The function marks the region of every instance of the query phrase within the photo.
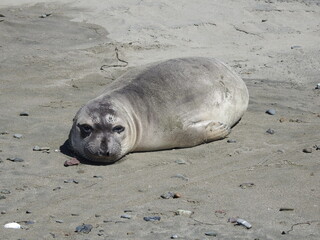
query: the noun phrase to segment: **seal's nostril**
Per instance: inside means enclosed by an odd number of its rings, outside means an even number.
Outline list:
[[[108,150],[106,153],[106,156],[109,156],[110,154]]]

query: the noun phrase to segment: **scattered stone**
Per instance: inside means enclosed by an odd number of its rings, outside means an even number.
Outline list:
[[[177,174],[171,177],[172,178],[179,178],[183,180],[188,181],[189,179],[189,178],[181,174]]]
[[[73,183],[78,184],[80,182],[77,180],[73,180]]]
[[[24,223],[26,225],[30,225],[35,224],[35,221],[29,220],[25,221],[18,222],[20,223]]]
[[[213,237],[217,236],[217,233],[215,232],[205,232],[205,235],[208,236],[215,236]]]
[[[62,189],[60,188],[62,187],[57,187],[52,190],[54,191]]]
[[[95,214],[96,219],[97,218],[101,217],[101,215],[99,214]]]
[[[2,195],[0,195],[0,200],[5,199],[6,199],[6,196]]]
[[[0,17],[6,17],[2,14],[0,14]]]
[[[13,137],[19,139],[20,139],[24,136],[21,134],[14,134]]]
[[[187,164],[187,162],[185,160],[179,159],[175,161],[175,163],[183,165],[181,164]]]
[[[80,182],[74,179],[67,179],[69,180],[64,180],[64,183],[73,183],[77,184]]]
[[[64,223],[64,221],[62,220],[56,220],[56,223]]]
[[[230,139],[226,141],[228,142],[226,143],[236,143],[236,140],[232,139]]]
[[[265,112],[270,115],[275,115],[276,114],[276,110],[274,109],[269,109]]]
[[[101,178],[102,180],[103,176],[100,176],[94,175],[93,178]]]
[[[181,198],[183,196],[179,193],[175,193],[173,196],[173,198]]]
[[[320,150],[320,144],[319,146],[317,145],[314,146],[315,150]]]
[[[294,211],[294,209],[292,208],[280,208],[279,211]]]
[[[27,112],[22,112],[18,115],[23,116],[29,116],[29,113]]]
[[[80,214],[75,213],[71,213],[71,216],[80,216]]]
[[[179,209],[180,210],[178,210],[174,213],[177,215],[187,216],[190,216],[194,213],[192,211]]]
[[[175,234],[171,236],[171,239],[178,239],[178,235]]]
[[[262,19],[261,22],[266,22],[268,20],[266,19]]]
[[[21,225],[15,222],[10,222],[12,223],[8,223],[4,225],[4,228],[13,229],[21,229]]]
[[[6,211],[1,211],[2,216],[3,215],[7,213]]]
[[[320,83],[318,83],[315,88],[316,89],[320,89]]]
[[[271,134],[271,135],[275,133],[276,132],[272,129],[270,128],[265,132],[270,134]]]
[[[237,222],[238,225],[240,225],[244,226],[248,229],[252,228],[252,225],[250,223],[243,219],[238,218],[236,222]]]
[[[6,189],[2,189],[0,192],[2,194],[10,194],[11,192],[10,191]]]
[[[27,209],[26,214],[31,214],[32,212],[28,210]]]
[[[283,117],[282,116],[279,120],[281,123],[287,121],[287,119]]]
[[[75,232],[79,232],[88,234],[92,229],[94,227],[90,224],[83,224],[81,225],[76,227],[76,228]]]
[[[10,157],[6,159],[13,162],[24,162],[24,160],[20,158],[16,157],[14,158]]]
[[[7,131],[2,131],[0,134],[1,135],[6,135],[10,133]]]
[[[253,183],[243,183],[238,186],[241,187],[243,189],[249,188],[255,186],[255,184]]]
[[[304,148],[303,151],[305,153],[312,153],[312,148]]]
[[[127,210],[129,209],[123,211],[126,213],[129,212],[133,212],[133,210]]]
[[[228,222],[232,223],[236,223],[237,221],[237,219],[232,217],[228,219]]]
[[[165,199],[168,199],[173,198],[174,194],[175,193],[169,192],[163,194],[162,193],[161,198]]]
[[[76,165],[79,165],[80,163],[80,161],[79,160],[75,158],[71,158],[71,159],[65,161],[64,164],[65,167]]]
[[[301,49],[303,47],[296,45],[295,46],[291,46],[291,49]]]
[[[129,219],[133,218],[130,216],[132,215],[124,214],[120,216],[122,217],[121,218]]]
[[[289,122],[292,122],[301,123],[302,121],[298,119],[289,119]]]
[[[44,18],[48,17],[52,15],[52,13],[46,13],[48,14],[44,14],[40,16],[38,17],[40,18]]]
[[[161,219],[161,217],[159,216],[152,216],[148,217],[144,217],[143,219],[146,221],[160,221]]]
[[[33,149],[33,151],[49,151],[50,149],[50,147],[44,147],[34,146]]]

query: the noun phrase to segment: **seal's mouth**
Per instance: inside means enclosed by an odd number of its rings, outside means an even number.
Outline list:
[[[121,156],[112,155],[106,156],[97,155],[89,154],[85,153],[82,157],[91,162],[97,163],[112,164],[120,160]]]

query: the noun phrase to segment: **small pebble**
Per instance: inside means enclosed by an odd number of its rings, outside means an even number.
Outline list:
[[[20,229],[21,227],[21,225],[15,222],[10,222],[12,223],[8,223],[4,225],[4,228],[15,229]]]
[[[178,239],[178,235],[175,234],[171,236],[171,239]]]
[[[215,232],[206,232],[205,235],[208,236],[217,236],[217,233]]]
[[[6,199],[6,196],[2,195],[0,195],[0,200],[5,199]]]
[[[6,211],[1,211],[2,216],[3,215],[6,214]]]
[[[90,232],[92,230],[93,226],[90,224],[83,224],[81,225],[76,227],[75,233],[76,232],[86,233],[86,234]]]
[[[27,209],[26,214],[31,214],[32,212],[28,210]]]
[[[53,15],[51,13],[47,14],[44,14],[38,17],[41,18],[45,18],[51,16],[49,15]]]
[[[64,223],[64,221],[62,220],[56,220],[56,223]]]
[[[320,83],[318,83],[315,88],[316,89],[320,89]]]
[[[252,187],[256,184],[252,183],[243,183],[238,186],[241,187],[243,189],[250,188],[248,187]]]
[[[270,115],[275,115],[276,114],[276,110],[274,109],[269,109],[265,112]]]
[[[71,158],[71,159],[65,161],[64,164],[65,167],[76,165],[80,164],[80,161],[79,160],[75,158]]]
[[[161,217],[159,216],[151,216],[149,217],[144,217],[143,219],[146,221],[160,221]]]
[[[33,151],[46,151],[50,150],[50,147],[44,147],[34,146],[33,149]]]
[[[181,198],[183,196],[179,193],[175,193],[173,196],[173,198]]]
[[[269,128],[266,132],[267,133],[271,134],[271,135],[275,133],[275,131],[274,130]]]
[[[232,139],[230,139],[226,141],[228,142],[226,143],[236,143],[236,140]]]
[[[183,180],[188,181],[189,179],[189,178],[181,174],[177,174],[171,177],[172,178],[179,178]]]
[[[52,190],[55,191],[61,189],[61,187],[57,187]]]
[[[296,45],[295,46],[291,46],[291,49],[299,49],[303,47]]]
[[[29,116],[29,113],[25,112],[22,112],[18,115],[23,116]]]
[[[168,199],[173,198],[174,194],[175,193],[169,192],[163,194],[162,193],[161,198],[165,199]]]
[[[294,209],[292,208],[280,208],[279,211],[294,211]]]
[[[11,192],[10,191],[6,189],[2,189],[0,192],[2,194],[10,194]]]
[[[194,213],[192,211],[179,209],[180,210],[178,210],[174,213],[177,215],[190,216]]]
[[[101,178],[102,180],[103,176],[98,176],[94,175],[93,178]]]
[[[305,153],[312,153],[312,148],[304,148],[303,151]]]
[[[35,224],[35,221],[29,220],[28,221],[24,221],[24,222],[26,225],[30,225]]]
[[[2,131],[0,134],[1,135],[6,135],[10,133],[7,131]]]
[[[130,216],[132,215],[124,214],[120,216],[122,217],[121,218],[129,219],[133,218]]]
[[[13,137],[19,139],[20,139],[24,136],[21,134],[14,134]]]
[[[238,218],[236,222],[237,222],[237,224],[245,226],[247,229],[250,229],[252,226],[250,223],[243,219]]]
[[[13,162],[23,162],[24,160],[20,158],[17,157],[13,158],[11,157],[6,159]]]
[[[71,213],[71,216],[80,216],[80,214],[75,213]]]
[[[95,214],[96,219],[97,218],[101,217],[101,215],[99,214]]]
[[[177,160],[174,162],[181,165],[183,164],[187,164],[188,163],[184,160],[181,159]]]

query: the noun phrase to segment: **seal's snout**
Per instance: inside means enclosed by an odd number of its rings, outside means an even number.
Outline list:
[[[101,148],[98,152],[98,156],[102,156],[100,157],[104,156],[109,157],[110,156],[110,152],[108,150],[106,151],[102,149]]]

